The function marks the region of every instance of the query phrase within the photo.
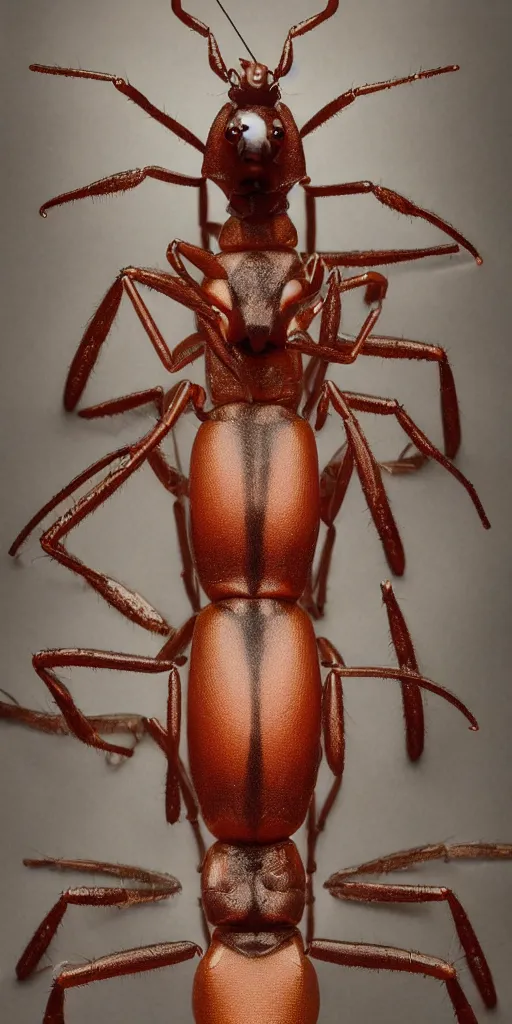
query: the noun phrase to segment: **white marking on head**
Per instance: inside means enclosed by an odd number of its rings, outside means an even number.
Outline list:
[[[262,155],[269,148],[269,144],[267,136],[267,126],[265,120],[259,115],[250,111],[245,111],[239,115],[239,123],[242,130],[242,134],[239,143],[241,150],[247,154],[257,156]]]

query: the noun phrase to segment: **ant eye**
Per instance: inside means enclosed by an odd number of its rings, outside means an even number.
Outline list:
[[[226,129],[225,133],[225,137],[228,141],[233,142],[237,141],[241,133],[241,129],[235,125],[231,125]]]
[[[284,138],[285,134],[284,128],[280,125],[274,125],[272,132],[273,138],[280,140]]]

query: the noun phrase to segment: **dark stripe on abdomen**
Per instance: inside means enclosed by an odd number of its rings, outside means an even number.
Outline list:
[[[256,830],[261,822],[263,806],[263,784],[262,709],[261,695],[262,685],[262,667],[265,644],[265,632],[268,616],[264,614],[259,601],[248,601],[241,618],[241,626],[247,661],[250,689],[250,732],[244,804],[244,815],[250,827]]]

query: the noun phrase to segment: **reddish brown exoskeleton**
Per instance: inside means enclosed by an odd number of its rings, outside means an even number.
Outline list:
[[[294,410],[293,391],[300,393],[300,368],[291,355],[284,400],[265,404],[232,401],[233,380],[219,363],[209,382],[220,398],[216,408],[204,415],[205,391],[187,381],[176,385],[159,425],[127,454],[127,461],[77,503],[70,515],[77,522],[141,466],[191,403],[202,422],[194,446],[190,470],[191,538],[198,578],[211,603],[170,638],[155,659],[108,652],[79,650],[42,653],[38,669],[60,708],[69,730],[91,746],[119,754],[132,752],[106,741],[76,706],[67,687],[54,674],[57,666],[81,665],[169,675],[167,729],[154,719],[141,722],[167,756],[167,816],[172,823],[179,817],[181,790],[197,835],[202,863],[202,904],[208,921],[215,929],[195,977],[193,1002],[196,1024],[316,1024],[319,1012],[318,984],[310,957],[338,964],[422,973],[444,981],[459,1024],[476,1024],[476,1018],[460,985],[452,963],[399,949],[321,939],[314,937],[312,882],[316,847],[340,787],[344,768],[343,679],[347,677],[385,677],[401,681],[410,755],[418,757],[424,740],[420,688],[440,694],[461,711],[475,729],[474,717],[458,699],[419,674],[411,639],[389,583],[382,587],[399,668],[348,667],[329,639],[315,637],[310,617],[298,604],[309,578],[320,519],[320,492],[316,444],[311,426]],[[119,906],[164,899],[176,892],[177,883],[171,878],[89,861],[84,870],[112,873],[145,882],[149,889],[67,889],[42,922],[17,964],[18,977],[24,980],[36,968],[69,905]],[[427,887],[345,882],[348,871],[328,881],[337,898],[390,902],[448,901],[469,966],[486,1006],[497,1000],[488,965],[465,911],[450,890]],[[125,951],[83,965],[63,967],[54,978],[43,1024],[63,1020],[65,989],[115,976],[176,964],[201,952],[194,942],[181,941]],[[216,842],[204,857],[191,784],[179,756],[181,694],[177,663],[192,638],[187,712],[188,747],[191,776],[201,813]],[[436,856],[510,858],[510,845],[470,845],[403,852],[377,864],[378,872]],[[317,814],[314,795],[322,740],[334,781],[324,804]],[[308,840],[306,872],[290,837],[308,817]],[[256,385],[276,361],[271,353],[265,363],[247,363]],[[297,927],[307,903],[307,949]],[[81,869],[81,862],[50,861],[54,867]],[[319,660],[329,671],[322,687]]]
[[[377,266],[456,252],[461,245],[481,263],[475,247],[448,223],[390,189],[365,181],[315,187],[308,178],[302,140],[361,96],[457,70],[456,64],[429,70],[402,78],[351,89],[328,103],[299,130],[289,108],[280,99],[279,82],[292,68],[294,38],[310,31],[336,13],[339,0],[328,0],[325,9],[290,30],[275,70],[254,61],[241,60],[241,70],[228,69],[210,29],[182,8],[180,0],[172,0],[172,10],[187,26],[207,39],[210,68],[229,88],[229,99],[213,122],[205,145],[187,128],[158,109],[123,78],[96,72],[35,65],[31,69],[45,73],[106,81],[185,142],[203,154],[201,174],[195,179],[155,166],[120,173],[56,197],[40,207],[43,215],[52,207],[75,200],[125,191],[150,178],[198,189],[202,249],[177,240],[168,245],[167,258],[178,275],[135,267],[125,268],[108,291],[85,332],[69,372],[63,401],[67,410],[76,408],[126,292],[159,358],[169,372],[178,372],[205,353],[207,360],[217,357],[243,384],[240,345],[257,355],[269,344],[283,346],[311,357],[305,376],[305,414],[309,419],[321,395],[329,362],[352,364],[359,354],[385,358],[433,361],[439,366],[445,456],[453,460],[460,446],[460,422],[454,380],[445,350],[438,346],[373,335],[387,287],[385,277],[372,271],[344,279],[340,268]],[[371,193],[380,203],[400,213],[424,219],[451,237],[455,244],[412,250],[316,253],[315,206],[317,197]],[[197,313],[199,329],[171,351],[140,293],[140,284],[176,300]],[[397,402],[370,396],[355,396],[350,415],[362,411],[397,417],[415,451],[383,465],[391,474],[412,472],[430,455],[410,419]],[[375,465],[379,510],[367,486],[362,483],[393,574],[402,575],[406,561],[384,492],[379,467]],[[330,462],[323,476],[330,491],[338,477],[336,502],[326,493],[322,517],[329,531],[321,563],[328,564],[334,543],[334,520],[340,508],[354,461],[350,450]],[[340,294],[361,286],[371,309],[356,340],[340,333]],[[84,418],[111,415],[155,401],[161,409],[162,390],[157,387],[80,411]],[[289,191],[298,183],[306,192],[306,253],[297,254],[297,233],[287,215]],[[230,218],[223,226],[208,222],[206,181],[216,184],[228,198]],[[200,287],[185,269],[182,257],[187,257],[208,280]],[[324,312],[319,342],[314,342],[307,330],[323,306]],[[270,401],[273,394],[266,381],[262,394],[252,394],[245,381],[244,394],[248,400]],[[217,238],[221,254],[216,258],[207,250],[212,237]],[[309,602],[315,613],[323,607],[323,596]],[[330,272],[325,295],[319,295],[325,272]]]
[[[163,395],[159,391],[113,400],[88,415],[109,414],[155,399],[161,417],[144,439],[100,460],[53,498],[18,537],[12,551],[60,500],[118,459],[122,462],[43,535],[43,548],[95,588],[114,608],[167,640],[155,658],[79,649],[41,652],[33,662],[64,715],[60,725],[93,747],[122,755],[132,751],[102,739],[101,731],[147,732],[160,744],[168,761],[167,820],[177,821],[183,796],[202,855],[202,906],[215,930],[194,981],[194,1015],[198,1024],[316,1024],[319,1011],[318,984],[309,956],[339,964],[427,974],[444,982],[459,1024],[476,1024],[451,963],[404,950],[314,938],[312,887],[316,845],[340,787],[344,767],[343,678],[385,677],[401,683],[409,756],[417,759],[423,747],[422,687],[446,698],[477,728],[473,716],[459,700],[420,675],[411,638],[389,583],[382,588],[399,667],[348,667],[330,640],[315,637],[310,616],[322,614],[336,516],[355,465],[393,569],[403,572],[403,553],[376,463],[353,413],[361,409],[396,415],[423,456],[436,459],[462,482],[488,526],[473,487],[425,437],[394,401],[348,394],[324,379],[327,362],[350,362],[361,352],[437,359],[443,369],[445,422],[458,422],[445,355],[419,347],[400,350],[400,342],[369,337],[385,293],[386,278],[371,272],[346,280],[332,273],[325,298],[319,297],[324,268],[362,263],[343,254],[303,261],[296,252],[296,233],[286,214],[286,191],[305,169],[297,161],[285,172],[281,131],[293,134],[266,68],[247,62],[237,83],[230,79],[235,101],[219,115],[208,177],[224,182],[233,213],[219,235],[220,257],[178,241],[168,253],[178,277],[132,268],[110,290],[82,343],[68,382],[69,407],[77,401],[125,289],[158,352],[173,358],[135,286],[143,282],[180,301],[196,312],[199,331],[175,350],[173,370],[204,353],[212,407],[207,411],[204,389],[185,380]],[[65,535],[108,498],[146,461],[175,498],[190,497],[191,547],[184,527],[180,531],[186,585],[196,614],[177,631],[134,592],[77,560],[64,546]],[[167,728],[155,720],[87,719],[54,670],[75,665],[169,675]],[[150,888],[68,889],[47,915],[17,964],[20,980],[32,974],[69,905],[120,906],[168,898],[180,887],[172,877],[121,866],[56,860],[30,863],[110,873],[143,883]],[[352,869],[333,876],[326,885],[337,898],[387,902],[448,901],[473,978],[487,1007],[497,999],[487,962],[462,906],[450,890],[354,882]],[[60,968],[53,981],[44,1024],[62,1021],[66,988],[184,961],[201,950],[184,940],[118,953],[83,965]],[[320,474],[313,431],[298,410],[305,389],[310,412],[318,404],[317,427],[324,423],[330,404],[344,421],[348,446]],[[440,845],[395,854],[357,870],[383,872],[435,857],[511,857],[509,845]],[[188,480],[167,464],[159,445],[189,408],[200,420]],[[341,292],[362,286],[372,308],[355,340],[338,338]],[[192,642],[187,725],[192,785],[179,756],[181,694],[178,668]],[[322,742],[335,781],[318,814],[314,793]],[[332,0],[323,12],[291,30],[274,80],[291,66],[291,40],[336,12]],[[175,13],[208,38],[211,65],[223,78],[225,68],[211,33],[174,2]],[[308,852],[306,870],[290,837],[308,817]],[[217,840],[203,859],[194,790],[206,825]],[[321,519],[329,528],[317,578],[313,580],[313,558]],[[206,277],[200,286],[186,272],[182,258],[190,258]],[[313,342],[307,332],[314,316],[321,312],[320,342]],[[308,904],[306,951],[297,926]],[[301,354],[319,359],[304,381]],[[199,611],[198,580],[211,603]],[[31,724],[51,727],[49,716]],[[322,686],[320,664],[329,670]],[[395,252],[385,259],[410,258]]]

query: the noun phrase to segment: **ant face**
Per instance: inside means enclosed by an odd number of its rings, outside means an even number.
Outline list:
[[[229,121],[224,133],[225,138],[235,152],[238,159],[240,170],[239,184],[243,191],[255,192],[265,188],[265,184],[269,177],[268,172],[270,164],[275,161],[285,140],[285,129],[280,118],[276,115],[276,111],[264,108],[239,109]]]
[[[223,108],[213,123],[207,143],[203,174],[218,184],[229,198],[235,195],[253,195],[278,192],[287,193],[292,186],[306,174],[303,150],[299,133],[291,112],[284,104],[279,103],[275,106],[257,105],[237,106],[230,103]]]

